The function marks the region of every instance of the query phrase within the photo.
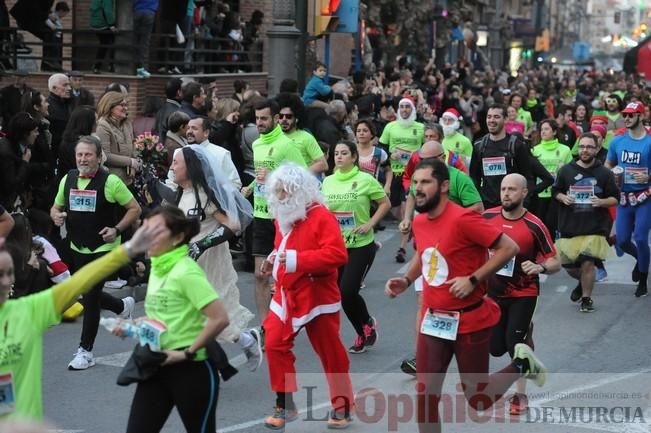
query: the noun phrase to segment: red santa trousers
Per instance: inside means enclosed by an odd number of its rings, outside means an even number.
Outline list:
[[[352,410],[354,403],[354,398],[349,373],[349,360],[346,350],[339,337],[340,325],[340,312],[318,315],[304,326],[312,346],[321,361],[328,383],[331,402],[334,410],[339,412],[348,409]],[[264,321],[265,341],[265,348],[270,378],[271,387],[274,392],[297,392],[295,362],[295,356],[292,351],[295,338],[301,330],[293,332],[291,325],[282,322],[276,314],[270,313]]]

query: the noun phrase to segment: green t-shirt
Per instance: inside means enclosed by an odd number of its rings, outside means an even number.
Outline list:
[[[522,107],[521,106],[518,110],[518,120],[524,123],[525,125],[525,131],[530,130],[533,124],[533,120],[530,112],[526,110]]]
[[[126,206],[134,197],[124,182],[117,176],[113,174],[109,174],[105,184],[104,193],[107,201],[111,203],[117,203],[122,206]],[[121,236],[117,236],[114,241],[103,245],[94,250],[85,247],[81,248],[71,242],[71,249],[80,253],[87,254],[111,251],[121,243]],[[57,206],[65,207],[65,197],[64,190],[68,174],[66,174],[60,182],[55,200]],[[85,189],[92,180],[88,178],[78,178],[77,188]]]
[[[347,248],[357,248],[365,246],[374,241],[374,235],[373,228],[364,234],[357,234],[352,232],[353,229],[367,223],[370,219],[370,210],[371,202],[385,198],[386,194],[382,186],[373,176],[354,167],[350,172],[344,174],[337,170],[334,174],[325,178],[322,185],[322,191],[327,206],[337,219]]]
[[[407,127],[402,126],[398,121],[393,121],[386,125],[379,140],[379,142],[388,146],[390,154],[400,153],[401,157],[397,159],[390,158],[390,164],[394,175],[401,175],[404,171],[407,164],[413,152],[419,150],[424,141],[424,125],[418,122],[414,122],[411,126]]]
[[[564,145],[559,143],[557,139],[549,141],[543,141],[532,149],[532,153],[541,163],[545,168],[555,179],[557,173],[562,166],[572,161],[572,157],[570,148]],[[543,198],[551,198],[551,186],[538,194],[538,197]]]
[[[453,203],[463,207],[468,207],[474,204],[482,201],[481,197],[474,183],[470,177],[461,171],[453,167],[448,166],[450,179],[448,197]],[[414,183],[412,179],[410,189],[410,193],[413,197],[415,195],[414,188]]]
[[[316,160],[322,158],[324,154],[314,136],[306,131],[298,129],[289,134],[284,134],[294,141],[296,147],[299,151],[307,166],[309,166]]]
[[[168,350],[184,348],[190,346],[203,329],[206,319],[201,310],[207,305],[220,298],[208,280],[204,272],[198,264],[188,256],[180,259],[167,274],[158,277],[154,272],[150,273],[145,301],[145,312],[148,318],[162,322],[167,326],[167,330],[160,335],[161,349]],[[197,360],[204,360],[207,356],[205,350],[201,349],[197,353]]]
[[[473,146],[471,142],[467,137],[457,131],[455,134],[443,138],[442,143],[445,150],[453,152],[469,160],[472,156]]]
[[[13,388],[15,403],[15,412],[5,416],[11,418],[26,418],[34,420],[43,419],[42,391],[42,337],[49,327],[59,323],[61,318],[55,308],[53,291],[49,289],[44,291],[17,299],[10,299],[0,306],[0,331],[2,335],[0,346],[0,389],[7,395],[6,375],[11,374],[13,379]]]
[[[284,161],[292,161],[302,166],[306,166],[305,162],[299,151],[292,140],[283,133],[279,124],[268,134],[261,134],[259,138],[252,143],[254,164],[254,168],[267,167],[267,177]],[[268,209],[264,186],[266,179],[256,179],[253,184],[254,192],[254,217],[266,219],[273,219]]]

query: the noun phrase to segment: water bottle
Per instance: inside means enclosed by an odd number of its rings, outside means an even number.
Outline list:
[[[100,325],[102,326],[110,332],[113,332],[115,329],[120,328],[122,332],[123,337],[139,338],[139,328],[132,323],[114,318],[100,317]]]

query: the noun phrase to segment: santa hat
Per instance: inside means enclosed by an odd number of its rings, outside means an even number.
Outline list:
[[[451,109],[447,109],[442,115],[442,117],[452,117],[456,120],[460,120],[461,118],[461,116],[459,112],[454,108],[449,108]]]
[[[595,124],[590,126],[590,132],[598,132],[602,139],[606,137],[607,133],[607,128],[603,125],[599,124]]]
[[[590,123],[592,123],[596,121],[600,121],[604,123],[608,123],[609,120],[607,116],[606,115],[598,114],[593,114],[591,118],[590,119]]]
[[[412,96],[406,95],[408,96],[404,96],[399,102],[399,105],[407,104],[411,105],[412,109],[414,110],[416,109],[416,105],[415,101]]]

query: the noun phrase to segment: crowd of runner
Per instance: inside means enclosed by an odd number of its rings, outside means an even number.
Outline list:
[[[248,370],[255,371],[266,356],[275,405],[263,424],[278,431],[297,418],[294,338],[304,327],[328,379],[332,404],[328,428],[348,428],[355,415],[354,391],[349,376],[349,354],[361,355],[378,343],[381,323],[370,312],[360,290],[381,245],[373,234],[395,221],[402,237],[394,261],[407,264],[405,275],[389,279],[384,290],[391,299],[414,285],[418,300],[415,357],[408,356],[400,368],[423,384],[417,395],[419,432],[441,432],[437,405],[424,404],[439,395],[451,357],[455,355],[469,405],[481,410],[473,396],[479,389],[495,404],[516,383],[509,407],[513,417],[528,411],[525,378],[543,386],[547,371],[533,351],[533,317],[540,292],[539,276],[565,270],[578,283],[569,297],[583,314],[599,311],[593,295],[595,282],[606,280],[609,252],[631,255],[631,280],[637,284],[634,297],[646,297],[650,257],[648,234],[651,227],[651,88],[639,77],[600,71],[561,71],[551,68],[521,69],[515,74],[475,71],[462,62],[438,70],[432,62],[417,67],[401,59],[393,66],[372,73],[360,72],[330,85],[324,64],[317,63],[303,94],[294,79],[283,80],[279,94],[263,96],[238,79],[231,98],[219,98],[216,86],[172,77],[165,86],[166,101],[148,98],[143,114],[131,119],[128,86],[113,82],[97,100],[83,85],[81,74],[53,74],[46,89],[31,89],[18,72],[14,83],[0,90],[3,132],[0,143],[0,235],[5,239],[0,254],[0,317],[5,337],[0,346],[0,389],[10,397],[0,401],[0,417],[37,420],[43,417],[41,391],[42,337],[48,326],[83,313],[81,338],[68,368],[75,371],[90,369],[102,308],[120,317],[111,332],[122,337],[135,335],[140,341],[118,381],[137,384],[127,432],[158,432],[175,406],[188,432],[216,431],[217,387],[236,373],[220,345],[233,342],[245,353]],[[104,283],[119,276],[133,284],[147,282],[144,317],[133,318],[135,298],[116,299],[103,291]],[[242,305],[232,255],[244,254],[247,270],[255,273],[255,303],[260,327],[250,326],[255,315]],[[346,347],[339,338],[341,308],[356,336]],[[502,370],[489,375],[489,357],[508,354],[511,360]]]

